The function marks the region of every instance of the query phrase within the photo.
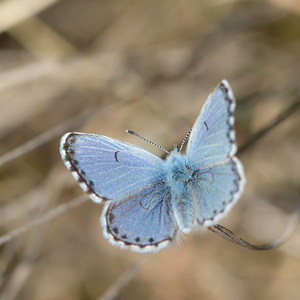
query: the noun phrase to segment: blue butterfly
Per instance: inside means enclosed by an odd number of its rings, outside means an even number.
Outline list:
[[[237,201],[241,194],[245,183],[243,168],[241,162],[234,156],[237,150],[235,141],[234,120],[235,100],[231,89],[227,81],[223,80],[209,97],[196,120],[190,135],[185,154],[180,153],[185,139],[179,150],[177,146],[164,160],[141,148],[115,139],[100,135],[80,133],[67,133],[61,138],[60,151],[63,161],[83,190],[97,203],[104,202],[105,204],[100,221],[103,228],[104,235],[112,244],[139,252],[150,252],[160,250],[179,238],[182,233],[188,233],[197,226],[211,226],[224,216]]]

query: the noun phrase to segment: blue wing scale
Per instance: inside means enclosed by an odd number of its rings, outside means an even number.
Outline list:
[[[178,232],[178,227],[171,208],[171,197],[169,189],[165,186],[164,182],[159,181],[132,194],[117,201],[107,203],[102,213],[101,222],[105,236],[112,243],[120,246],[123,248],[129,247],[133,250],[139,252],[146,252],[157,251],[167,246],[171,241],[175,240]]]
[[[234,97],[230,87],[227,81],[223,80],[219,86],[215,90],[208,98],[194,124],[187,147],[187,155],[191,161],[196,162],[202,165],[208,165],[214,163],[223,161],[227,158],[233,157],[237,148],[235,143],[234,120],[233,114],[236,105]]]
[[[93,201],[98,202],[102,200],[112,200],[154,181],[161,179],[162,175],[162,160],[156,156],[145,150],[117,140],[103,136],[90,134],[72,133],[67,133],[62,138],[60,151],[66,166],[72,173],[74,177],[79,183],[83,190],[88,193]]]
[[[226,163],[217,165],[213,167],[200,169],[195,172],[191,184],[191,196],[196,206],[194,206],[197,223],[203,226],[209,226],[215,223],[229,211],[239,198],[244,187],[245,181],[243,175],[243,169],[240,161],[236,158],[232,158]]]

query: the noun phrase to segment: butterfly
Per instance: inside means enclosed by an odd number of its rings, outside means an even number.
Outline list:
[[[235,155],[237,150],[234,127],[234,112],[236,104],[233,93],[227,81],[223,80],[209,96],[191,130],[185,153],[181,153],[186,137],[180,147],[175,147],[164,160],[141,148],[112,138],[100,135],[73,132],[67,133],[61,138],[60,151],[63,161],[81,187],[90,197],[96,203],[104,202],[104,206],[100,220],[104,235],[112,244],[139,252],[155,252],[178,240],[182,234],[188,233],[198,226],[207,227],[213,225],[228,212],[241,196],[245,183],[245,179],[242,164]]]

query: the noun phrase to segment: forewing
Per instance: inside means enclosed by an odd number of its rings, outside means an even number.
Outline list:
[[[233,115],[235,107],[235,100],[231,89],[227,81],[223,80],[209,97],[196,120],[191,133],[187,147],[187,154],[190,160],[202,165],[208,165],[212,163],[219,162],[231,157],[236,153],[235,134],[233,126],[234,126],[234,117]]]
[[[191,196],[195,205],[195,214],[197,222],[201,225],[208,226],[218,221],[221,217],[225,215],[236,202],[240,196],[243,190],[245,182],[242,165],[238,159],[235,156],[226,163],[214,166],[214,167],[199,169],[194,172],[190,190]]]
[[[163,176],[162,167],[162,160],[158,157],[143,149],[114,139],[99,135],[79,133],[67,133],[62,137],[60,147],[60,152],[66,166],[69,169],[84,191],[88,193],[92,200],[99,203],[102,200],[110,200],[115,199],[136,189],[138,189],[152,182],[160,180]]]
[[[140,252],[150,252],[157,251],[167,246],[172,240],[176,239],[178,229],[176,221],[174,217],[170,202],[171,200],[170,191],[162,179],[159,181],[149,185],[122,199],[108,203],[104,207],[101,218],[101,223],[103,227],[104,235],[110,242],[123,248],[130,248],[135,251]]]

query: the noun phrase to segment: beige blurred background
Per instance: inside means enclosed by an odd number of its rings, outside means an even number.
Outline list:
[[[0,5],[0,211],[1,235],[28,227],[28,223],[54,210],[56,216],[12,239],[0,247],[0,299],[50,300],[55,299],[104,299],[148,299],[263,300],[300,299],[300,225],[290,240],[279,249],[263,252],[252,252],[230,243],[209,232],[202,234],[195,232],[183,238],[180,246],[163,250],[155,255],[140,254],[116,248],[103,238],[99,222],[102,206],[89,201],[61,213],[56,210],[83,193],[62,163],[58,149],[60,135],[71,130],[102,134],[140,145],[158,155],[164,155],[160,150],[126,133],[125,129],[131,129],[168,149],[179,143],[191,127],[207,96],[224,77],[229,81],[237,98],[236,125],[238,145],[243,146],[262,129],[273,128],[241,153],[247,179],[245,191],[239,202],[221,223],[249,241],[263,243],[278,238],[284,229],[297,196],[300,179],[300,2],[296,0],[243,1],[209,0],[138,0],[114,1],[92,0],[1,0]],[[112,287],[117,289],[120,275],[124,283],[114,297]],[[17,148],[27,142],[27,148]]]

